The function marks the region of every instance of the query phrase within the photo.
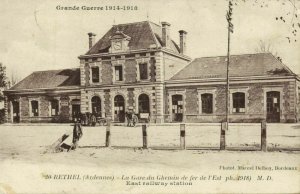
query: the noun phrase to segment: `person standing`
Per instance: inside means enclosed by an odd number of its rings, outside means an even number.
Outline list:
[[[73,137],[72,144],[73,142],[72,149],[73,150],[75,150],[77,148],[79,139],[81,138],[83,134],[81,125],[79,121],[77,121],[74,126],[73,131]]]

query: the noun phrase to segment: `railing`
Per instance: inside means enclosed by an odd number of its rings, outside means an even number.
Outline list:
[[[191,150],[195,149],[200,150],[219,150],[242,151],[262,151],[264,152],[272,150],[283,150],[300,151],[300,148],[296,147],[276,147],[276,149],[272,146],[268,148],[267,141],[267,126],[266,121],[262,121],[260,124],[256,124],[239,126],[229,126],[231,130],[228,130],[228,126],[224,123],[215,124],[211,125],[203,125],[200,127],[196,127],[191,124],[186,124],[182,123],[169,126],[173,131],[178,129],[178,135],[176,138],[174,135],[174,131],[172,135],[167,135],[163,137],[161,134],[164,133],[164,130],[158,130],[152,133],[157,135],[157,141],[161,141],[163,142],[167,139],[173,139],[176,145],[166,146],[161,145],[159,146],[149,145],[149,124],[141,124],[142,143],[141,148],[148,149],[148,148],[162,150],[166,149]],[[197,146],[190,142],[196,142],[199,135],[192,135],[192,128],[196,128],[197,133],[202,132],[201,138],[207,141],[206,143],[210,141],[214,141],[213,145],[204,146],[205,142],[203,144]],[[111,147],[111,128],[113,127],[109,121],[106,127],[106,132],[105,147]],[[244,139],[242,144],[234,143],[236,144],[232,145],[232,139]],[[213,132],[213,134],[207,134],[211,132],[210,127],[220,132]],[[151,136],[150,140],[155,141],[155,137]],[[151,130],[157,128],[156,126],[151,126]],[[197,128],[201,128],[208,129],[203,131]],[[251,135],[252,131],[255,131],[255,135]],[[187,135],[187,131],[191,133]],[[239,133],[247,133],[243,135]],[[132,137],[135,139],[138,137]],[[120,139],[116,140],[120,142]],[[204,137],[206,134],[207,138]],[[137,126],[138,128],[141,126]]]

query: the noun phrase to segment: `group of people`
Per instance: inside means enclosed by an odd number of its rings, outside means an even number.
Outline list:
[[[96,122],[96,118],[95,115],[91,114],[86,114],[88,115],[80,115],[80,116],[76,118],[73,130],[73,137],[72,142],[73,144],[71,149],[75,149],[77,148],[79,139],[81,138],[83,134],[82,129],[82,125],[80,124],[86,124],[87,120],[91,120],[92,123]],[[127,121],[127,126],[130,127],[134,127],[138,121],[138,118],[134,111],[130,110],[125,112],[125,116]],[[95,118],[92,118],[93,117]]]
[[[134,127],[138,121],[138,117],[137,116],[134,112],[135,111],[127,111],[126,110],[125,115],[127,122],[127,126],[130,127]]]
[[[99,116],[99,114],[95,113],[86,112],[88,113],[81,113],[75,116],[73,116],[74,120],[74,122],[78,122],[79,121],[82,125],[87,126],[95,126],[97,122],[97,119]]]

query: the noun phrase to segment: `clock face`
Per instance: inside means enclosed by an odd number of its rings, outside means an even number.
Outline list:
[[[114,45],[114,49],[116,50],[120,50],[121,48],[121,42],[119,41],[117,42],[115,42]]]

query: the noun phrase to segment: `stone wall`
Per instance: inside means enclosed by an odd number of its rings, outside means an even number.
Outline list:
[[[105,102],[104,100],[105,108],[105,113],[106,117],[107,117],[111,118],[112,116],[111,103],[110,98],[111,100],[110,90],[108,89],[106,90],[104,90],[104,94],[105,92],[104,96]]]
[[[123,75],[125,75],[124,79],[125,83],[134,83],[138,80],[136,80],[137,75],[137,71],[136,66],[137,64],[135,60],[133,59],[127,59],[125,62],[125,70],[124,68],[125,74]]]
[[[181,59],[182,58],[175,57],[169,54],[165,53],[163,54],[164,68],[163,66],[164,72],[164,79],[167,80],[169,79],[173,76],[179,71],[185,67],[189,62],[189,61]]]
[[[20,100],[20,117],[21,119],[25,117],[29,117],[30,116],[29,113],[29,101],[28,97],[24,96],[25,97],[21,97]]]
[[[70,113],[70,105],[69,107],[70,100],[69,96],[61,96],[60,101],[61,101],[60,112],[60,120],[63,121],[69,121]],[[67,103],[64,105],[62,104]],[[68,106],[67,104],[68,102]]]
[[[8,118],[9,116],[8,122],[12,122],[12,117],[11,119],[12,112],[11,108],[13,100],[17,100],[19,102],[20,110],[20,122],[70,122],[72,118],[71,111],[71,98],[73,99],[79,98],[79,94],[78,96],[74,95],[71,97],[68,95],[57,96],[53,97],[54,96],[38,95],[31,95],[29,96],[24,95],[15,97],[11,98],[8,98],[9,109],[8,110]],[[59,100],[59,115],[55,116],[51,116],[50,108],[51,104],[50,101],[52,100],[55,99]],[[33,100],[37,100],[38,102],[38,116],[32,116],[31,113],[31,103],[29,103]]]
[[[231,84],[231,90],[237,90],[241,89],[247,91],[246,100],[245,98],[246,108],[246,113],[231,113],[229,117],[231,122],[260,122],[261,120],[266,118],[266,93],[264,88],[274,88],[274,90],[282,90],[281,95],[282,95],[281,118],[281,122],[296,122],[296,103],[295,86],[294,82],[290,82],[278,83],[272,82],[273,83],[268,83],[260,84],[262,83],[253,84],[255,83],[247,84]],[[167,88],[167,91],[176,89],[179,90],[185,90],[185,99],[184,103],[185,109],[184,115],[186,122],[220,122],[225,121],[226,107],[226,89],[224,85],[212,85],[208,86],[199,86],[189,87],[185,86],[173,88]],[[216,88],[215,92],[213,97],[215,101],[215,105],[213,114],[199,114],[199,101],[197,93],[197,89],[205,90],[207,88]],[[170,117],[170,113],[166,111],[166,117],[169,118]],[[166,103],[167,109],[170,103]],[[170,118],[166,121],[170,122]],[[232,103],[230,106],[232,107]]]
[[[128,106],[132,107],[136,106],[134,104],[134,88],[128,88],[127,91],[128,91],[127,96],[127,100]]]
[[[44,96],[40,96],[40,112],[39,116],[42,117],[47,117],[51,116],[49,114],[50,110],[49,103],[50,105],[48,98]]]
[[[112,73],[112,66],[110,61],[102,61],[102,72],[100,72],[100,76],[102,77],[102,84],[112,84],[112,78],[113,80]]]
[[[285,111],[283,112],[284,122],[294,122],[297,120],[296,105],[297,100],[296,97],[296,92],[295,87],[296,89],[296,83],[294,82],[286,82],[284,85],[284,91],[283,89],[284,95],[283,93],[284,103],[284,109]]]
[[[193,116],[198,115],[198,96],[197,89],[193,88],[190,88],[186,89],[186,97],[185,101],[186,115],[189,116],[187,115]]]
[[[12,113],[10,112],[12,111],[11,108],[11,103],[8,98],[9,97],[5,96],[5,107],[3,108],[6,108],[5,114],[6,118],[5,117],[5,122],[12,122],[13,117],[12,119],[11,115]]]
[[[296,107],[297,121],[298,123],[300,120],[300,82],[298,81],[297,80],[295,88],[296,92],[296,103],[297,103]]]
[[[151,82],[155,82],[156,80],[156,61],[155,57],[151,57],[149,62],[150,64],[150,80]]]
[[[146,53],[142,54],[130,55],[127,58],[127,55],[117,56],[113,57],[110,59],[100,60],[102,59],[98,58],[98,62],[94,62],[93,60],[88,59],[80,61],[81,81],[81,86],[90,86],[90,70],[91,66],[98,66],[100,70],[100,83],[96,83],[91,85],[110,85],[114,83],[113,79],[113,71],[114,65],[111,63],[115,63],[119,65],[123,65],[123,82],[120,83],[135,83],[140,82],[138,73],[138,64],[146,62],[149,66],[148,67],[149,82],[155,82],[157,73],[157,66],[156,61],[162,59],[161,56],[163,55],[155,55],[155,53]],[[159,74],[163,74],[162,70]],[[143,80],[144,83],[147,80]]]
[[[90,68],[88,64],[85,64],[84,68],[85,74],[84,72],[85,82],[85,86],[89,86],[90,84],[89,79],[90,81]]]

